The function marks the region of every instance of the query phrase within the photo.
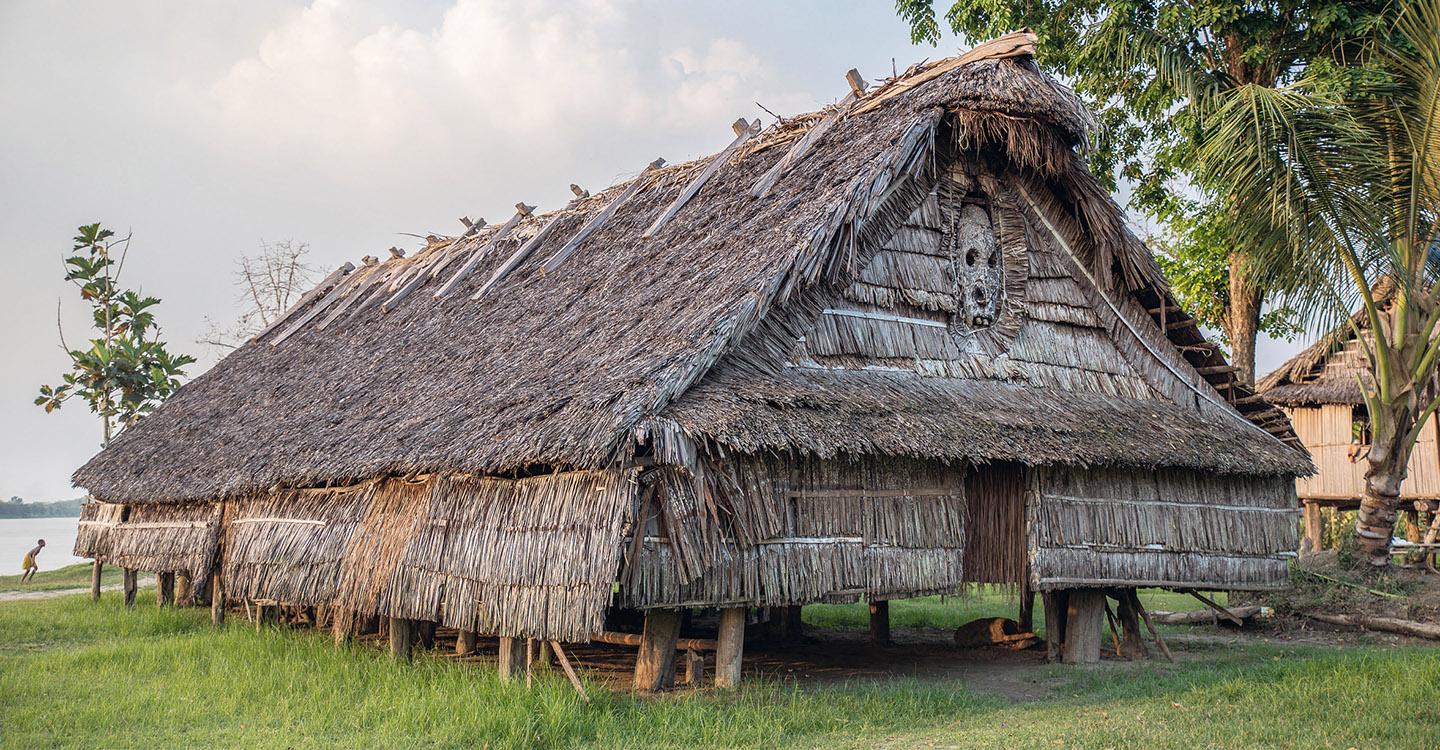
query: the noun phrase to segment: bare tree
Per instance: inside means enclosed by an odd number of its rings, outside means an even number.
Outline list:
[[[208,319],[209,327],[199,343],[227,349],[237,348],[282,315],[293,305],[314,282],[317,268],[306,262],[310,250],[307,243],[289,240],[271,243],[262,242],[260,252],[252,256],[241,256],[233,283],[240,291],[238,298],[243,311],[228,328]]]

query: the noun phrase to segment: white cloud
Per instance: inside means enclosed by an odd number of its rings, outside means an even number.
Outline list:
[[[209,91],[215,127],[239,148],[343,170],[347,164],[425,143],[424,153],[474,158],[525,147],[567,151],[590,142],[610,140],[602,134],[635,130],[712,128],[719,133],[737,114],[754,112],[757,97],[779,106],[808,99],[785,91],[770,67],[741,41],[718,37],[698,51],[684,46],[656,53],[648,19],[630,3],[593,1],[581,3],[458,0],[434,29],[407,28],[385,22],[357,23],[348,0],[319,0],[264,36],[254,55],[234,63]]]

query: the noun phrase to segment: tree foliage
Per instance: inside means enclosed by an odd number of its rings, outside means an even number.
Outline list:
[[[1440,405],[1440,232],[1440,0],[1400,0],[1394,24],[1379,28],[1357,51],[1366,75],[1350,76],[1341,87],[1327,70],[1313,70],[1283,85],[1246,84],[1216,100],[1196,152],[1198,171],[1235,201],[1237,222],[1247,231],[1265,232],[1279,226],[1285,241],[1265,244],[1254,260],[1276,270],[1304,311],[1350,322],[1368,360],[1370,373],[1360,382],[1372,428],[1357,536],[1375,564],[1386,564],[1408,458],[1424,424]],[[1348,315],[1358,304],[1360,316]]]
[[[1277,284],[1264,267],[1243,262],[1254,244],[1278,240],[1273,230],[1256,232],[1252,223],[1236,221],[1233,203],[1197,170],[1196,159],[1211,109],[1228,93],[1243,85],[1283,86],[1307,75],[1342,90],[1369,74],[1362,64],[1361,46],[1386,21],[1390,0],[1281,0],[1261,3],[1214,0],[955,0],[944,12],[943,23],[956,33],[978,40],[1023,27],[1034,29],[1040,39],[1037,55],[1041,64],[1065,77],[1095,113],[1099,126],[1090,154],[1092,169],[1109,190],[1125,182],[1132,190],[1131,206],[1159,223],[1173,262],[1167,265],[1182,303],[1208,326],[1219,329],[1237,347],[1253,349],[1254,326],[1280,337],[1296,330],[1284,307],[1261,316],[1261,303]],[[938,42],[942,26],[931,0],[897,0],[897,13],[908,22],[916,42]],[[1231,285],[1232,270],[1241,273],[1240,285]]]
[[[90,306],[94,335],[84,347],[71,349],[60,336],[71,362],[71,370],[63,374],[60,385],[42,385],[35,403],[49,412],[59,408],[68,400],[78,396],[101,418],[103,443],[150,412],[177,388],[185,366],[195,361],[191,356],[170,354],[165,343],[161,341],[153,310],[161,301],[117,286],[130,239],[114,240],[114,233],[97,223],[80,227],[74,241],[73,254],[65,258],[66,280],[77,288],[82,299]]]

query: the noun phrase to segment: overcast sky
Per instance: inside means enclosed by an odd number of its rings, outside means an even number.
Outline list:
[[[6,335],[0,378],[0,495],[38,500],[73,496],[69,474],[99,447],[99,424],[79,401],[50,416],[31,404],[39,384],[57,381],[68,364],[56,336],[56,305],[73,342],[84,337],[84,308],[62,280],[61,260],[77,225],[100,220],[135,240],[121,281],[165,300],[157,314],[173,350],[199,355],[192,376],[215,362],[217,353],[193,342],[207,330],[206,318],[229,323],[240,311],[234,264],[268,240],[309,242],[314,262],[328,271],[346,260],[417,242],[401,233],[456,232],[460,215],[503,221],[520,200],[548,209],[564,204],[571,181],[596,191],[660,156],[675,162],[717,150],[731,139],[730,123],[739,115],[769,119],[756,103],[783,115],[812,110],[844,94],[843,73],[853,66],[872,79],[913,62],[955,51],[962,42],[948,38],[939,49],[912,46],[890,0],[739,0],[687,3],[658,0],[448,0],[416,1],[78,2],[0,0],[0,249],[6,262],[0,285]],[[1262,346],[1261,371],[1274,367],[1297,347],[1283,344]]]

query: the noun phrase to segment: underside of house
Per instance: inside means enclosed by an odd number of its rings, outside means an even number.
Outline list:
[[[377,616],[404,634],[418,621],[501,638],[502,669],[516,643],[638,639],[637,686],[661,687],[672,672],[682,610],[720,610],[715,679],[721,686],[738,680],[746,620],[816,602],[885,601],[997,584],[1045,594],[1048,607],[1068,608],[1078,661],[1097,643],[1104,595],[1150,585],[1191,590],[1280,587],[1298,540],[1294,478],[1312,470],[1284,415],[1247,388],[1171,297],[1154,261],[1083,164],[1089,116],[1070,92],[1034,67],[1032,36],[1019,33],[908,71],[824,110],[762,127],[741,120],[730,148],[676,167],[653,164],[632,179],[543,215],[522,204],[512,220],[430,240],[420,252],[337,270],[275,325],[190,384],[75,474],[90,494],[76,553],[128,568],[182,573],[213,597],[325,609],[338,633]],[[619,612],[645,613],[641,634],[615,632]]]

